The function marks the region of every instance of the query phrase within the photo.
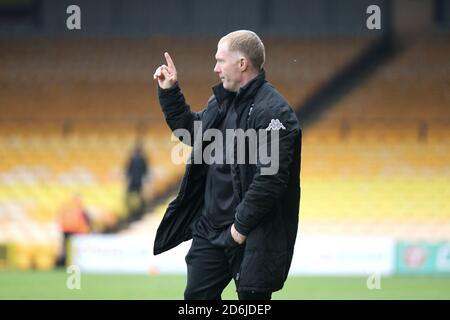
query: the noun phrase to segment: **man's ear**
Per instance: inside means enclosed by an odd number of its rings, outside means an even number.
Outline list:
[[[242,72],[247,70],[249,66],[248,67],[248,62],[247,58],[243,57],[241,57],[239,63],[240,70],[242,71]]]

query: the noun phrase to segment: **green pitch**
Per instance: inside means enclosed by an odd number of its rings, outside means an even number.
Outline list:
[[[0,271],[0,299],[182,299],[185,282],[185,276],[122,275],[82,274],[80,280],[80,289],[68,290],[66,284],[69,275],[62,270],[47,272],[24,272]],[[283,290],[273,294],[273,299],[450,299],[450,277],[381,277],[381,289],[367,290],[365,277],[292,277],[288,279]],[[236,299],[234,284],[230,283],[223,295],[224,299]]]

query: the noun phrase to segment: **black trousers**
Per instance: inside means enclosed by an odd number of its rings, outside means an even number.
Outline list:
[[[187,269],[187,285],[184,294],[185,300],[221,300],[221,295],[223,291],[233,278],[235,282],[236,288],[238,288],[240,267],[242,262],[244,251],[244,246],[235,244],[221,246],[211,243],[210,240],[200,237],[194,235],[191,247],[186,257]],[[238,291],[238,296],[240,300],[271,300],[271,292]]]

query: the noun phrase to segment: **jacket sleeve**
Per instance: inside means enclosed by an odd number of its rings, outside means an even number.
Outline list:
[[[278,171],[274,174],[262,174],[261,169],[267,166],[262,165],[258,159],[255,173],[253,180],[243,198],[236,209],[234,225],[237,231],[244,235],[248,235],[251,230],[268,214],[273,211],[274,206],[279,198],[284,194],[288,184],[290,175],[290,167],[293,160],[300,133],[300,129],[296,115],[289,107],[284,106],[279,108],[269,108],[272,110],[280,110],[277,112],[271,112],[267,109],[262,113],[257,115],[256,122],[256,129],[266,130],[273,120],[279,120],[283,126],[278,132],[279,136],[279,162]],[[271,136],[268,130],[266,150],[271,150]],[[258,144],[258,154],[262,145]]]
[[[191,111],[190,107],[186,102],[178,82],[174,87],[167,89],[163,89],[158,86],[158,94],[160,105],[167,123],[172,131],[179,129],[184,129],[189,131],[191,137],[194,137],[194,121],[201,121],[204,110],[197,112]],[[191,146],[193,142],[191,138]]]

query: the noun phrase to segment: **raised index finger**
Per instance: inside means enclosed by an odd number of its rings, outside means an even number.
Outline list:
[[[176,70],[175,66],[172,59],[169,54],[170,53],[166,52],[164,53],[166,60],[167,64],[169,68]]]

